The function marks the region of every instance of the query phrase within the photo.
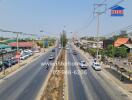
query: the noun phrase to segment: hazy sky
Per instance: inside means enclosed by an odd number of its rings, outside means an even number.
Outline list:
[[[96,18],[90,26],[88,25],[89,21],[89,17],[93,11],[93,4],[102,2],[105,0],[0,0],[0,28],[9,30],[25,32],[30,33],[40,34],[39,30],[44,30],[44,34],[55,34],[59,35],[62,30],[64,29],[66,30],[68,35],[71,35],[70,31],[71,32],[78,32],[79,35],[95,35],[96,33],[96,26],[97,20]],[[132,0],[127,0],[119,5],[123,6],[125,9],[125,13],[124,17],[111,17],[110,14],[110,10],[109,10],[104,14],[100,17],[100,34],[104,34],[112,32],[132,24]],[[112,5],[121,0],[106,0],[107,8],[111,7]],[[0,36],[4,34],[6,33],[0,33]],[[10,34],[6,34],[7,37]]]

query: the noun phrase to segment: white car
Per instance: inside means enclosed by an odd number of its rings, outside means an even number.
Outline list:
[[[49,60],[53,60],[54,58],[54,56],[52,55],[50,55]]]
[[[85,61],[80,61],[79,65],[81,69],[87,69],[87,65]]]
[[[93,63],[92,67],[96,70],[101,70],[101,65],[98,63],[97,62],[93,62]]]
[[[62,47],[59,47],[60,50]]]
[[[68,49],[70,48],[66,47],[67,50],[70,50]]]
[[[20,58],[20,60],[24,60],[29,57],[26,55],[21,55]]]

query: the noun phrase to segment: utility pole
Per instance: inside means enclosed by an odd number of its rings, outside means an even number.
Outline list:
[[[96,58],[98,62],[99,50],[99,40],[100,26],[100,15],[104,13],[105,13],[106,9],[106,4],[94,4],[94,14],[96,14],[97,18],[97,29],[96,34],[97,32],[96,36],[97,35],[96,41],[97,47]],[[101,7],[103,8],[103,10],[99,10],[96,8]]]
[[[15,33],[17,34],[17,54],[19,50],[18,49],[19,49],[18,38],[18,34],[20,33]]]

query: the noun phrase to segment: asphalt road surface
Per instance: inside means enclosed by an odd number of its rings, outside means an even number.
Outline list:
[[[43,55],[33,62],[29,64],[21,70],[20,71],[16,73],[12,76],[8,78],[3,79],[3,82],[0,83],[0,100],[34,100],[36,97],[44,82],[46,78],[51,67],[50,65],[49,70],[46,70],[44,66],[41,66],[41,63],[48,62],[48,59],[51,54],[54,55],[58,54],[59,53],[59,49],[57,49],[57,53],[55,52],[51,52],[50,50],[47,54]],[[51,62],[53,62],[52,60]]]
[[[85,70],[80,68],[77,63],[82,60],[86,61],[86,60],[78,51],[77,55],[73,55],[73,51],[72,53],[73,47],[70,47],[70,48],[67,53],[68,65],[68,72],[71,74],[68,74],[68,96],[69,100],[132,100],[132,98],[129,97],[123,92],[108,80],[103,77],[101,71],[95,71],[91,66],[92,61],[89,62],[87,70],[86,68]],[[71,63],[73,64],[70,64]]]

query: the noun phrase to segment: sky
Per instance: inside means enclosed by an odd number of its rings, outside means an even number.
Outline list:
[[[97,18],[95,14],[95,18],[90,25],[89,23],[92,18],[92,14],[94,10],[94,4],[101,3],[105,0],[0,0],[0,29],[10,30],[13,31],[17,31],[35,34],[40,34],[58,36],[62,30],[66,30],[67,34],[69,37],[75,34],[72,33],[76,33],[76,36],[95,36],[97,32],[96,33],[97,27]],[[111,17],[110,14],[110,10],[100,16],[100,35],[104,34],[111,35],[110,33],[132,24],[132,19],[131,21],[132,15],[132,8],[131,3],[132,5],[132,0],[126,0],[119,5],[125,8],[123,17]],[[105,8],[109,8],[121,0],[106,0],[105,4],[108,6]],[[15,37],[15,35],[10,33],[0,33],[0,36],[7,36]],[[40,30],[43,30],[43,33],[40,33]],[[103,9],[101,6],[98,10]]]

